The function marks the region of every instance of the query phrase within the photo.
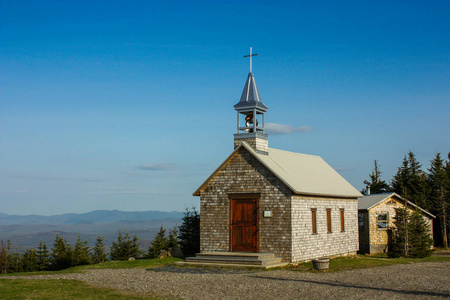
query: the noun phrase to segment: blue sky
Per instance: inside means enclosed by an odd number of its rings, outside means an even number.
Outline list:
[[[321,156],[357,189],[361,189],[373,167],[374,158],[379,160],[384,179],[389,180],[400,165],[405,153],[412,150],[426,169],[437,151],[446,155],[450,150],[450,1],[10,1],[0,0],[0,212],[12,214],[56,214],[68,212],[84,212],[100,209],[181,211],[193,204],[198,207],[199,199],[190,195],[232,151],[236,122],[233,106],[238,102],[248,73],[249,63],[244,57],[251,46],[259,56],[253,59],[253,71],[263,102],[269,107],[265,122],[277,124],[281,131],[269,134],[269,147]]]

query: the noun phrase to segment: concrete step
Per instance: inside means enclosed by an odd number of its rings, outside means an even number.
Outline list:
[[[230,264],[240,264],[247,265],[260,266],[264,266],[273,264],[277,264],[282,262],[281,259],[276,259],[268,261],[251,261],[231,260],[218,260],[198,259],[186,259],[187,264],[188,263],[209,263]]]
[[[277,261],[282,259],[275,257],[260,258],[256,257],[252,257],[230,256],[216,256],[218,255],[211,256],[203,256],[197,255],[196,257],[192,257],[186,258],[186,261],[209,261],[207,260],[214,261],[221,261],[225,262],[230,261],[239,261],[251,263],[255,263],[263,261]]]
[[[278,267],[282,267],[287,265],[290,263],[286,263],[284,262],[275,264],[267,265],[257,265],[241,264],[225,263],[203,262],[176,262],[175,264],[179,266],[196,266],[203,267],[201,266],[208,267],[220,267],[241,268],[249,268],[268,269]]]
[[[236,252],[210,252],[208,253],[199,253],[194,257],[189,257],[184,260],[186,261],[179,264],[182,265],[194,265],[217,266],[226,266],[257,267],[268,268],[272,267],[283,266],[287,263],[283,263],[280,258],[276,257],[274,253],[258,253]]]
[[[218,257],[234,259],[234,258],[238,259],[257,260],[269,258],[276,258],[275,253],[271,252],[258,253],[238,252],[206,252],[204,253],[198,253],[197,252],[196,257]]]

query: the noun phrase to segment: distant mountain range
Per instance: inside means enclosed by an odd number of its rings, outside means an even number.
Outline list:
[[[69,224],[92,223],[109,223],[121,221],[135,221],[160,220],[170,218],[182,218],[183,213],[174,211],[170,212],[150,211],[144,211],[128,212],[116,210],[98,210],[80,214],[70,213],[50,216],[34,215],[11,215],[0,213],[0,226],[7,225],[20,225],[43,224]]]
[[[27,248],[37,248],[40,241],[45,242],[50,249],[57,234],[65,238],[73,244],[79,235],[83,241],[86,240],[89,246],[94,246],[97,236],[102,236],[106,246],[110,245],[117,239],[118,229],[122,232],[128,232],[131,236],[135,234],[139,238],[141,249],[145,251],[148,247],[161,226],[168,229],[181,225],[182,221],[183,213],[174,211],[170,212],[150,211],[127,212],[116,210],[99,210],[81,214],[71,213],[51,216],[31,215],[8,215],[0,212],[0,240],[11,240],[13,246],[17,246],[19,251],[23,251]]]

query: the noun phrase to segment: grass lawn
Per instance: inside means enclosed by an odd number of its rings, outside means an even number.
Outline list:
[[[100,288],[92,287],[82,282],[74,280],[52,279],[41,280],[21,279],[5,279],[0,280],[0,298],[3,299],[144,299],[142,298],[119,294],[112,290]]]
[[[386,254],[379,254],[377,255],[359,255],[352,257],[342,257],[338,258],[330,259],[329,272],[332,272],[348,270],[386,266],[398,264],[405,264],[423,262],[433,262],[450,261],[450,257],[443,257],[433,256],[425,258],[388,258]],[[314,270],[312,262],[308,262],[295,266],[289,266],[285,268],[289,270],[311,272],[322,272]]]
[[[75,280],[53,279],[9,279],[5,278],[0,280],[0,299],[141,299],[143,298],[119,294],[113,290],[94,287],[88,285],[80,281]],[[166,258],[164,259],[141,259],[133,261],[110,261],[93,265],[79,266],[59,271],[49,271],[20,273],[2,274],[1,277],[16,276],[22,276],[71,273],[81,272],[87,269],[112,269],[135,268],[144,268],[162,266],[168,265],[181,260],[177,258]]]
[[[0,273],[0,277],[5,276],[29,276],[36,275],[57,274],[78,273],[84,270],[89,269],[118,269],[141,268],[146,268],[162,266],[173,264],[174,262],[181,261],[182,259],[170,257],[171,258],[157,259],[140,259],[132,261],[109,261],[102,263],[90,265],[86,265],[74,267],[58,271],[50,271],[28,272],[1,274]]]

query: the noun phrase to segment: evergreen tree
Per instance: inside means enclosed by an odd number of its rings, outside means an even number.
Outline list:
[[[105,251],[105,247],[104,245],[103,238],[100,236],[98,236],[96,242],[95,246],[92,249],[92,260],[94,263],[98,263],[105,262],[107,259],[107,255]]]
[[[126,260],[132,257],[136,258],[140,256],[141,252],[139,248],[138,238],[135,234],[132,239],[131,239],[127,231],[123,237],[119,229],[118,234],[117,242],[113,242],[110,253],[111,260]]]
[[[11,252],[10,259],[10,272],[12,273],[24,271],[22,269],[21,260],[21,256],[18,250],[17,246],[13,249],[15,250]]]
[[[374,160],[374,169],[371,174],[369,174],[370,181],[366,180],[365,179],[364,183],[367,187],[360,192],[367,195],[370,192],[370,194],[375,194],[389,192],[390,188],[388,184],[383,180],[381,180],[381,175],[382,173],[379,167],[377,160]]]
[[[420,211],[416,210],[411,215],[406,209],[400,208],[396,210],[396,215],[394,218],[394,222],[395,227],[390,229],[388,244],[388,257],[426,257],[432,254],[431,248],[433,241],[429,234],[429,228]]]
[[[50,255],[45,242],[40,241],[40,243],[37,251],[38,269],[39,270],[49,270],[50,266]]]
[[[167,241],[167,245],[168,249],[172,249],[178,247],[179,247],[178,234],[178,230],[177,226],[174,226],[172,230],[169,233]]]
[[[433,205],[431,212],[437,216],[439,221],[437,227],[441,229],[435,231],[435,236],[439,241],[443,247],[448,248],[448,239],[449,217],[449,177],[447,171],[449,161],[445,162],[445,167],[439,152],[431,162],[428,177],[428,183],[430,190],[430,199]]]
[[[130,257],[138,258],[139,257],[142,255],[142,252],[139,247],[139,244],[137,235],[133,235],[133,238],[131,242],[130,251]]]
[[[166,228],[165,230],[161,224],[161,226],[160,230],[157,234],[151,243],[151,244],[148,250],[148,254],[150,258],[157,258],[159,255],[161,250],[167,250],[168,248],[168,240],[165,234],[166,230]]]
[[[72,260],[72,266],[85,265],[87,265],[91,263],[89,248],[87,245],[87,241],[81,241],[80,235],[78,235],[77,241],[74,248]]]
[[[401,196],[418,205],[423,208],[428,208],[429,206],[427,202],[427,185],[425,173],[422,171],[420,163],[416,159],[414,154],[410,151],[404,158],[402,164],[398,169],[397,173],[393,177],[391,184],[392,190]]]
[[[396,209],[396,214],[393,221],[394,227],[389,229],[388,238],[388,256],[392,258],[403,257],[407,257],[409,249],[408,244],[408,228],[409,214],[406,210],[402,208]]]
[[[124,238],[120,230],[118,230],[118,234],[117,241],[112,243],[110,254],[111,260],[126,260],[129,258],[128,255],[129,251],[128,244],[126,241],[129,239],[129,235],[126,231]]]
[[[183,222],[181,226],[179,226],[179,233],[178,237],[180,241],[180,245],[183,252],[185,256],[190,256],[194,255],[200,251],[200,214],[195,210],[194,206],[190,211],[187,207],[182,218]]]
[[[0,274],[4,274],[8,272],[10,268],[11,255],[10,252],[11,245],[9,239],[5,244],[2,239],[0,243]]]
[[[60,270],[68,268],[72,266],[72,261],[73,249],[69,242],[58,235],[56,235],[54,244],[52,249],[51,260],[51,270]]]
[[[39,269],[38,265],[38,261],[36,252],[34,248],[30,248],[32,249],[27,249],[25,253],[22,255],[21,260],[22,270],[26,272],[31,272],[36,271]]]
[[[417,257],[421,258],[430,256],[432,253],[431,246],[433,245],[433,241],[429,234],[429,227],[422,215],[417,209],[412,214],[410,218],[409,227],[409,233],[410,251],[409,255],[412,257]]]

